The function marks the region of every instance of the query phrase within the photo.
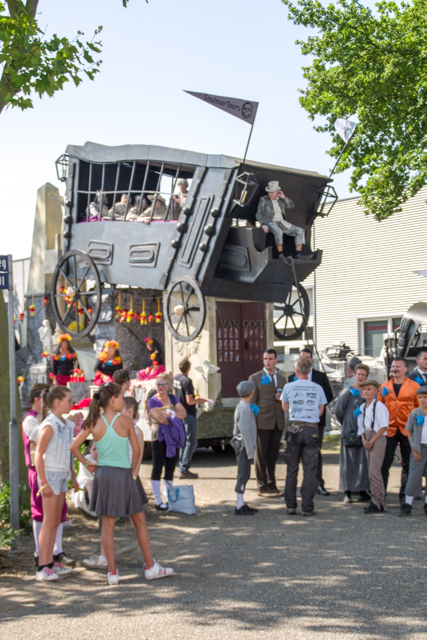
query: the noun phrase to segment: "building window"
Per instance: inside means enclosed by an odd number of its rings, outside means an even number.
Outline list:
[[[394,317],[375,320],[363,321],[363,349],[364,355],[374,357],[380,356],[384,343],[384,334],[394,333],[399,329],[401,321],[401,317]]]

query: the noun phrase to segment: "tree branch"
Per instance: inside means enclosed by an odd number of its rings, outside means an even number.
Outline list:
[[[35,18],[38,4],[39,0],[27,0],[26,6],[26,10],[29,15],[33,18]]]
[[[11,18],[13,18],[19,14],[20,10],[21,8],[22,10],[22,4],[18,1],[20,0],[6,0],[6,3],[8,7],[9,13]]]

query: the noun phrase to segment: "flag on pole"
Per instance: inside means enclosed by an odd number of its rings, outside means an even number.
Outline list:
[[[220,109],[240,119],[245,121],[251,125],[253,125],[259,103],[251,101],[208,94],[183,90],[187,93],[206,102],[211,105]]]
[[[335,129],[342,139],[347,144],[351,138],[358,124],[345,119],[337,119],[334,124]]]

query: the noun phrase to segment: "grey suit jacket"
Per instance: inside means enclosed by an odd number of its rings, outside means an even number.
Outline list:
[[[267,225],[273,220],[274,214],[274,210],[272,202],[267,194],[266,196],[260,198],[256,214],[256,220],[262,225]],[[283,216],[286,221],[286,215],[285,208],[290,209],[295,207],[294,202],[289,198],[285,196],[284,200],[281,198],[277,198],[278,203],[283,215]]]
[[[259,412],[256,418],[257,428],[261,430],[274,430],[277,423],[279,430],[283,430],[285,426],[284,418],[284,414],[281,401],[275,400],[276,388],[274,384],[274,380],[265,386],[261,381],[261,377],[266,374],[263,370],[251,375],[248,379],[255,383],[255,388],[253,398],[253,403],[257,404],[259,408]],[[277,374],[277,388],[283,389],[286,383],[286,379],[279,371]]]

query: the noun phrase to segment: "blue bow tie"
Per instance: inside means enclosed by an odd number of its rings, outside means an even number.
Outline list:
[[[351,387],[350,390],[351,395],[355,397],[361,396],[360,395],[360,390],[356,389],[353,387]]]

